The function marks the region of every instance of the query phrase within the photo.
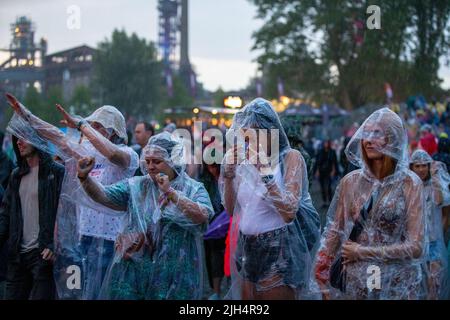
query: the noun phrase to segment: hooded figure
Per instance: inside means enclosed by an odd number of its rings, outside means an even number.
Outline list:
[[[133,176],[138,166],[139,160],[137,154],[125,144],[127,140],[124,117],[116,108],[109,106],[101,107],[86,119],[72,116],[58,106],[69,128],[77,128],[79,132],[69,129],[66,135],[59,129],[35,116],[15,98],[9,95],[8,99],[15,112],[8,126],[8,130],[16,136],[23,138],[38,148],[55,154],[64,161],[65,172],[55,230],[55,251],[56,257],[54,271],[59,299],[97,299],[108,267],[112,260],[114,252],[114,243],[124,227],[123,215],[118,214],[111,210],[94,202],[84,192],[77,177],[77,160],[83,157],[90,156],[96,158],[96,167],[90,172],[91,178],[105,185],[109,185]],[[79,281],[73,281],[78,277]]]
[[[264,99],[258,98],[248,104],[234,116],[233,123],[227,134],[228,143],[233,143],[234,148],[229,150],[224,157],[219,184],[224,206],[229,214],[233,216],[232,225],[230,229],[230,262],[232,285],[228,297],[234,299],[299,299],[307,296],[311,264],[319,234],[320,225],[317,212],[313,206],[308,190],[307,166],[300,152],[291,148],[277,114],[270,103]],[[249,137],[249,143],[245,142],[245,137]],[[233,142],[237,137],[237,145]]]
[[[88,172],[96,165],[93,158],[80,159],[78,167],[78,175],[86,192],[95,201],[114,210],[118,210],[127,220],[126,226],[116,242],[114,259],[102,287],[101,299],[141,299],[160,300],[201,299],[203,286],[203,240],[202,235],[213,212],[212,206],[207,192],[202,184],[188,177],[185,171],[185,162],[182,142],[174,138],[168,133],[164,132],[151,138],[141,154],[141,169],[147,175],[126,179],[110,186],[103,186],[88,176]]]
[[[92,123],[96,122],[102,125],[103,127],[114,131],[118,139],[122,139],[123,144],[128,144],[128,136],[126,130],[126,124],[125,119],[120,111],[116,107],[106,105],[108,106],[103,106],[94,111],[91,115],[85,118],[86,121]]]
[[[450,206],[450,177],[444,164],[433,160],[425,150],[417,150],[412,154],[410,162],[411,170],[415,172],[423,181],[425,202],[426,232],[426,256],[427,268],[428,290],[428,298],[433,300],[438,299],[446,299],[449,292],[447,251],[444,240],[443,213],[443,207]]]
[[[419,178],[408,167],[406,130],[400,118],[388,108],[383,108],[370,115],[354,135],[346,148],[346,155],[350,162],[361,168],[346,175],[339,184],[328,212],[326,229],[322,235],[321,244],[315,263],[315,277],[325,298],[362,299],[423,299],[425,295],[424,284],[422,280],[423,254],[425,250],[425,231],[423,185]]]
[[[8,266],[6,281],[6,299],[20,300],[33,299],[53,299],[55,295],[55,286],[52,271],[53,267],[51,259],[43,255],[44,251],[54,252],[54,246],[53,240],[56,216],[64,173],[64,167],[54,162],[48,154],[33,147],[25,141],[21,140],[22,151],[19,150],[17,137],[13,137],[13,145],[17,160],[19,166],[12,172],[0,209],[0,249],[8,240],[8,254],[6,259]],[[30,166],[26,158],[20,155],[24,149],[29,151],[28,159],[37,156],[39,163],[35,166]]]

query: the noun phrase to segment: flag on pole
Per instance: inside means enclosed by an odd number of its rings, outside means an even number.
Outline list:
[[[195,73],[191,69],[190,76],[190,82],[191,94],[194,98],[196,95],[196,88],[197,82]]]
[[[169,68],[168,70],[167,68],[166,73],[166,82],[168,95],[169,97],[173,97],[173,83],[172,74]]]
[[[387,99],[387,101],[389,104],[392,100],[393,96],[393,92],[392,88],[390,84],[386,82],[385,85],[385,91]]]
[[[263,93],[262,83],[261,79],[257,79],[256,82],[256,93],[258,97],[262,97]]]
[[[284,85],[282,80],[281,77],[278,77],[278,82],[277,86],[278,92],[279,97],[285,96],[284,95]]]

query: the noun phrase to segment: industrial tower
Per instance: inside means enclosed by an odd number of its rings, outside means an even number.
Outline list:
[[[170,77],[175,71],[179,74],[187,89],[195,96],[196,78],[191,66],[189,57],[188,24],[188,0],[158,0],[159,22],[159,38],[158,43],[160,54],[165,66],[166,77]],[[170,79],[167,84],[170,85]],[[178,48],[180,52],[177,54]]]
[[[42,82],[44,78],[44,74],[42,70],[43,58],[46,54],[47,48],[47,43],[45,39],[41,39],[39,45],[35,44],[34,39],[35,27],[31,20],[23,16],[16,19],[16,22],[11,24],[11,28],[12,40],[8,49],[0,49],[0,51],[5,51],[9,53],[8,59],[0,65],[0,92],[8,90],[15,92],[20,96],[24,95],[27,88],[31,85],[38,85],[42,86]]]

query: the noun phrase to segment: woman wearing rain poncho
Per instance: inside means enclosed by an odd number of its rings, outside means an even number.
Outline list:
[[[228,213],[233,215],[233,223],[230,229],[230,264],[232,283],[229,298],[236,299],[297,299],[307,296],[312,259],[319,237],[319,222],[317,212],[314,208],[308,190],[307,171],[305,161],[298,151],[290,148],[288,140],[279,120],[278,116],[269,102],[260,98],[251,102],[235,115],[231,129],[227,134],[228,143],[237,136],[238,142],[224,157],[220,181],[220,187],[224,205]],[[249,136],[249,145],[244,141]],[[262,138],[267,132],[267,139]]]
[[[438,299],[447,299],[449,289],[447,252],[444,240],[443,213],[443,208],[450,205],[450,189],[449,191],[450,179],[445,164],[433,160],[425,150],[417,150],[411,155],[410,166],[411,170],[415,172],[423,182],[424,186],[424,193],[426,204],[425,208],[426,226],[426,256],[427,268],[428,290],[428,298],[433,300]]]
[[[123,218],[114,211],[93,202],[84,192],[77,178],[77,161],[83,157],[92,156],[96,158],[96,167],[90,173],[91,177],[102,184],[108,185],[133,176],[138,166],[138,156],[130,147],[126,146],[127,138],[124,116],[113,106],[105,106],[98,109],[86,119],[70,116],[59,104],[57,107],[64,117],[63,123],[70,128],[76,128],[81,133],[82,141],[78,136],[64,133],[57,128],[36,117],[11,95],[6,96],[16,113],[9,124],[8,130],[18,137],[23,138],[40,148],[48,149],[49,153],[54,153],[63,160],[66,170],[56,222],[55,247],[56,260],[54,270],[59,299],[97,299],[107,269],[112,260],[114,251],[114,242],[124,226]],[[49,149],[46,141],[52,142],[55,148]],[[76,281],[77,274],[80,280]],[[81,276],[77,271],[81,271]]]
[[[151,138],[141,154],[141,171],[149,173],[141,177],[134,177],[106,187],[93,180],[88,173],[95,167],[95,158],[84,158],[79,161],[78,175],[84,189],[93,200],[114,210],[123,211],[127,210],[127,225],[117,242],[114,261],[110,268],[102,289],[101,297],[105,299],[145,299],[158,300],[201,299],[203,286],[203,239],[202,235],[213,212],[212,206],[207,192],[202,184],[190,178],[185,172],[185,162],[182,142],[173,138],[170,133],[164,132]]]
[[[423,299],[425,293],[422,275],[424,244],[424,202],[422,182],[408,167],[406,131],[400,118],[387,107],[375,112],[367,119],[353,136],[346,149],[346,154],[350,162],[361,168],[346,175],[341,181],[328,212],[328,221],[315,262],[315,276],[325,298],[348,299]]]

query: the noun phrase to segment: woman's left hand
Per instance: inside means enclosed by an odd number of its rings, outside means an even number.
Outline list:
[[[354,262],[360,259],[360,246],[357,242],[347,241],[342,247],[342,256],[344,260],[344,264]]]

